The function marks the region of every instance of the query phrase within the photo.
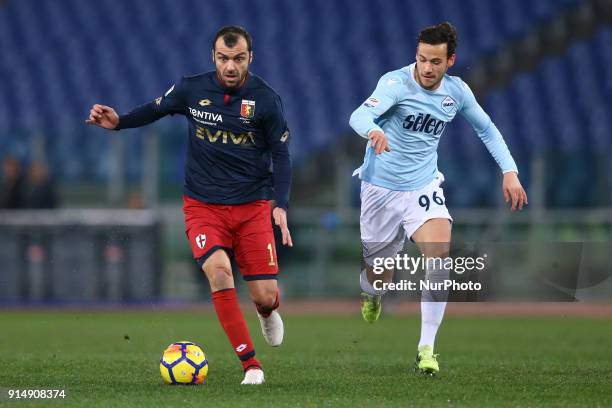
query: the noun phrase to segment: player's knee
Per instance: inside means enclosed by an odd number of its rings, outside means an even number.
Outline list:
[[[278,299],[278,290],[275,288],[266,288],[257,291],[251,295],[253,302],[259,307],[257,308],[272,310],[277,307]]]
[[[222,289],[226,288],[233,287],[233,279],[232,272],[231,268],[226,265],[218,264],[207,265],[205,271],[206,275],[213,289]]]
[[[267,295],[265,296],[260,298],[255,302],[260,308],[265,309],[272,310],[276,308],[277,303],[277,299],[276,295]]]

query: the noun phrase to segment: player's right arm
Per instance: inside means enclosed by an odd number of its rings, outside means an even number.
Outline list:
[[[90,111],[89,117],[85,122],[90,125],[94,125],[111,130],[116,130],[139,127],[149,124],[169,114],[184,114],[186,107],[184,92],[183,79],[177,85],[173,85],[164,95],[159,97],[153,101],[140,106],[126,114],[119,116],[112,107],[99,104],[94,104]]]
[[[377,154],[390,150],[387,139],[382,129],[376,124],[376,120],[399,101],[399,92],[402,86],[402,81],[396,73],[390,73],[383,76],[379,81],[375,90],[369,98],[352,113],[349,123],[352,128],[361,136],[370,140],[372,146]]]
[[[113,108],[105,105],[95,104],[91,108],[89,117],[84,123],[91,125],[95,125],[107,129],[115,129],[119,122],[119,117]]]

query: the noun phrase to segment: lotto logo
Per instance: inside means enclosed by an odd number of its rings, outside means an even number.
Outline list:
[[[240,353],[240,352],[244,351],[247,347],[247,344],[240,344],[239,346],[235,348],[236,352]]]
[[[205,247],[206,241],[206,236],[205,234],[201,234],[196,237],[195,241],[197,245],[200,249],[203,249]]]

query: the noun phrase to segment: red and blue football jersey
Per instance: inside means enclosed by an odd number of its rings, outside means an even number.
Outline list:
[[[169,114],[180,114],[186,117],[189,125],[187,155],[185,170],[185,195],[206,203],[233,205],[264,199],[274,199],[278,207],[287,208],[291,181],[291,164],[288,146],[289,133],[280,98],[272,88],[258,76],[249,73],[244,84],[239,89],[228,89],[221,86],[214,71],[198,75],[184,77],[164,94],[152,102],[144,105],[121,117],[117,130],[145,125]]]

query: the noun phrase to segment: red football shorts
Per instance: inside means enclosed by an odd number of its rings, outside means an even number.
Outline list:
[[[186,234],[190,243],[193,255],[201,267],[209,256],[213,254],[217,249],[223,249],[231,256],[233,255],[242,275],[245,280],[277,279],[278,267],[271,217],[271,205],[269,201],[260,200],[244,204],[232,205],[207,204],[187,196],[183,196],[184,205],[183,209],[185,218]]]

